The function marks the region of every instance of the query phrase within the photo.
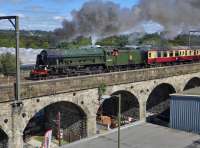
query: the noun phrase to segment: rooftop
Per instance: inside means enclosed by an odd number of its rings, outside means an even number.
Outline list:
[[[140,123],[140,124],[123,128],[121,131],[121,148],[200,148],[200,135],[198,135],[177,130],[159,126],[147,123]],[[85,139],[81,141],[66,145],[61,148],[117,148],[117,131],[116,129],[113,133],[112,130],[110,133],[102,135],[97,136],[93,138]]]
[[[200,87],[196,87],[196,88],[189,89],[179,93],[172,94],[172,96],[199,96],[200,98]]]

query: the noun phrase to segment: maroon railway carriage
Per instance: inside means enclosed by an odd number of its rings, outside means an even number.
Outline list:
[[[148,51],[148,56],[147,63],[151,65],[154,64],[173,63],[180,62],[195,61],[200,60],[200,50],[196,49],[173,49],[163,50],[153,49]]]

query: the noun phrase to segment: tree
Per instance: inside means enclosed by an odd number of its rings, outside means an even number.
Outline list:
[[[105,83],[101,83],[98,88],[98,90],[99,100],[100,100],[102,95],[106,92],[106,87],[107,87]]]
[[[128,36],[124,35],[120,35],[122,36],[113,36],[105,38],[102,39],[97,42],[96,45],[107,46],[118,46],[122,47],[128,44]]]
[[[4,53],[6,54],[2,54],[0,57],[0,63],[1,73],[4,73],[2,74],[9,76],[7,75],[12,74],[16,72],[15,60],[15,56],[10,53]]]

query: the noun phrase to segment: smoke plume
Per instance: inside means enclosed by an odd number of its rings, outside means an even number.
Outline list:
[[[186,32],[191,29],[198,29],[200,24],[200,0],[140,0],[139,3],[131,8],[123,8],[113,2],[111,2],[100,0],[92,0],[85,3],[80,10],[76,10],[72,11],[72,21],[64,20],[62,24],[63,27],[55,30],[55,35],[59,38],[68,40],[73,38],[77,36],[91,36],[100,37],[112,35],[121,34],[125,32],[137,32],[137,26],[145,23],[152,22],[160,24],[164,29],[166,33],[166,37],[175,37],[178,33]]]

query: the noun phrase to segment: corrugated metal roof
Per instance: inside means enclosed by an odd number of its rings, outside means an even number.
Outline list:
[[[200,98],[200,87],[195,87],[197,88],[194,88],[187,90],[184,91],[179,93],[171,94],[172,96],[176,95],[174,96],[199,96]]]

